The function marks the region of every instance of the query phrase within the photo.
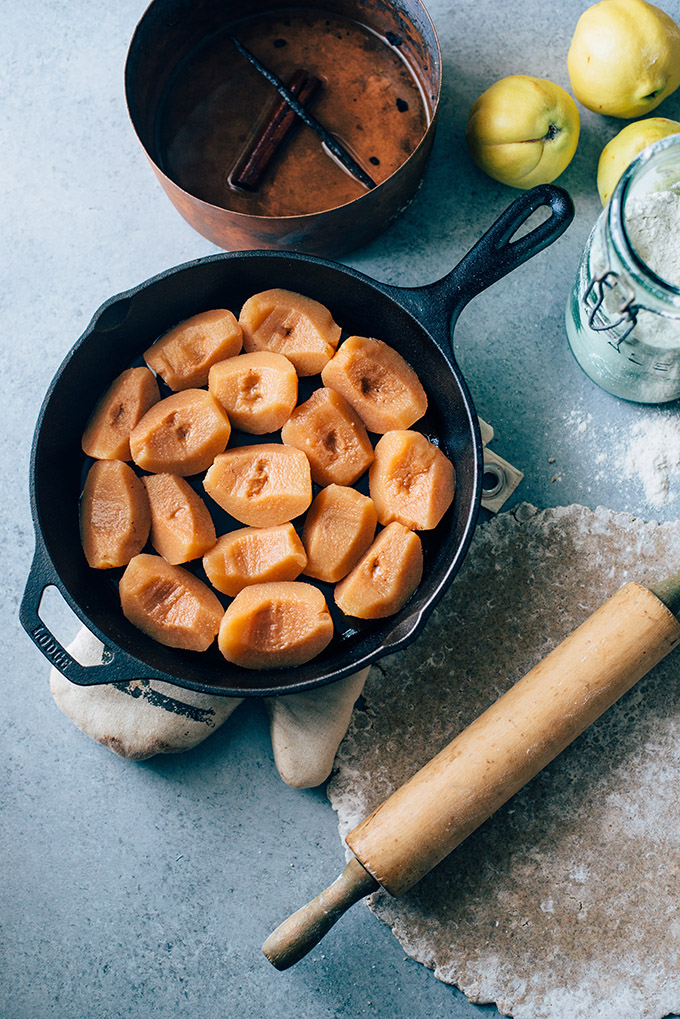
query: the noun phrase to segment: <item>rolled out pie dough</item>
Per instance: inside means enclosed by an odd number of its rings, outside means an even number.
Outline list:
[[[399,900],[380,890],[370,908],[391,927],[405,950],[446,982],[458,985],[474,1002],[493,1002],[517,1019],[657,1019],[680,1010],[680,652],[673,653],[425,879]],[[374,667],[338,757],[329,793],[343,836],[629,579],[651,584],[680,568],[680,523],[658,525],[600,508],[594,512],[579,506],[539,511],[525,504],[480,527],[461,574],[414,646]]]

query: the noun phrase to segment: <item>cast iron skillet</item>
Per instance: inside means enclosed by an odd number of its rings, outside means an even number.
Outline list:
[[[481,442],[473,402],[451,351],[452,328],[467,301],[557,239],[573,219],[573,202],[561,188],[544,185],[522,194],[446,277],[428,286],[411,289],[383,285],[349,268],[306,255],[274,252],[235,252],[208,257],[172,269],[105,303],[62,363],[48,391],[38,419],[32,451],[30,487],[37,546],[20,611],[21,624],[46,657],[74,683],[85,685],[144,679],[160,680],[206,693],[242,696],[297,692],[337,680],[412,642],[459,568],[470,542],[479,510],[483,467]],[[145,636],[124,618],[109,572],[89,569],[80,545],[78,515],[83,465],[80,438],[95,402],[117,374],[130,365],[155,338],[183,319],[210,308],[227,307],[237,311],[248,296],[274,286],[299,291],[326,304],[345,331],[382,338],[397,349],[417,371],[428,393],[429,410],[417,427],[436,440],[454,463],[456,475],[455,503],[434,532],[422,532],[425,566],[422,584],[404,608],[392,618],[364,623],[338,616],[339,632],[325,651],[311,662],[291,669],[251,671],[227,664],[216,647],[202,654],[168,648]],[[107,648],[102,665],[83,667],[61,646],[39,618],[39,606],[44,589],[55,584],[73,610]],[[541,205],[551,208],[551,216],[516,241],[510,239]],[[329,606],[334,606],[329,586],[326,593]]]

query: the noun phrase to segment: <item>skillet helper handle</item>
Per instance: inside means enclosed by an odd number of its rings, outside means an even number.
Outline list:
[[[365,873],[373,877],[377,883],[396,897],[406,892],[559,754],[598,717],[680,643],[680,623],[664,600],[637,583],[628,583],[350,833],[345,841]],[[304,925],[304,908],[284,923],[265,941],[264,952],[279,970],[293,964],[316,942]],[[680,591],[680,573],[674,588]]]
[[[438,291],[448,307],[452,326],[467,303],[484,290],[508,274],[558,239],[572,222],[574,215],[574,205],[569,193],[559,186],[543,184],[535,187],[521,194],[500,216],[451,272],[441,280],[431,285],[431,290]],[[542,207],[549,208],[552,214],[532,230],[515,241],[511,239],[534,213]]]
[[[40,617],[39,612],[42,596],[48,586],[59,587],[53,567],[45,549],[38,542],[19,610],[20,621],[27,634],[49,662],[74,684],[84,686],[130,681],[139,678],[163,678],[162,674],[150,669],[144,669],[145,676],[139,676],[140,668],[139,663],[119,649],[114,652],[106,651],[103,664],[88,666],[82,665],[64,648]]]

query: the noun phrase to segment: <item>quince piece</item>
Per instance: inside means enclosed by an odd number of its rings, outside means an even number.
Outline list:
[[[131,432],[147,411],[160,400],[159,388],[153,373],[145,367],[127,369],[117,377],[98,402],[82,437],[82,448],[86,455],[99,459],[128,461],[132,459],[129,440]]]
[[[199,389],[188,389],[165,398],[147,412],[131,433],[130,444],[133,459],[142,469],[155,473],[170,473],[186,476],[198,473],[210,466],[216,455],[224,451],[230,436],[231,428],[226,412],[209,392]]]
[[[285,355],[293,364],[298,374],[302,376],[318,374],[333,355],[340,339],[341,329],[334,321],[328,309],[317,301],[294,292],[282,289],[273,289],[253,295],[244,305],[238,319],[243,331],[244,347],[246,351],[268,350]]]
[[[407,428],[421,417],[427,409],[427,397],[417,375],[398,352],[382,341],[368,337],[351,336],[343,343],[335,356],[322,371],[322,380],[325,386],[341,394],[358,414],[370,431],[381,433],[397,428]]]
[[[334,596],[337,605],[345,615],[366,619],[383,618],[399,611],[417,588],[422,578],[423,566],[422,548],[419,536],[401,524],[394,522],[383,529],[358,564],[336,587]]]
[[[306,516],[302,537],[308,560],[303,572],[308,576],[330,583],[336,583],[350,572],[372,543],[377,523],[377,513],[372,500],[352,488],[331,484],[317,495]]]
[[[281,354],[265,351],[257,351],[221,361],[211,367],[209,375],[209,390],[226,410],[233,426],[250,434],[263,434],[279,430],[288,419],[296,404],[298,391],[298,376],[291,362]]]
[[[141,554],[131,560],[120,581],[119,591],[123,613],[130,622],[156,641],[172,647],[203,651],[211,645],[219,629],[225,611],[218,598],[205,584],[186,569],[168,563],[160,556]]]
[[[235,448],[219,455],[205,476],[204,486],[209,495],[230,515],[244,524],[259,527],[267,527],[287,522],[305,511],[311,503],[312,491],[309,461],[303,452],[293,447],[279,444],[261,444]]]
[[[383,435],[375,449],[375,460],[369,471],[370,493],[382,525],[396,520],[407,527],[418,530],[429,530],[435,528],[454,499],[454,470],[451,461],[421,433],[407,430],[396,430]]]
[[[211,516],[204,502],[184,478],[171,474],[147,475],[143,480],[147,492],[151,514],[151,542],[156,551],[171,564],[176,565],[189,561],[204,555],[216,542],[216,532]]]
[[[94,463],[88,473],[83,490],[80,507],[80,526],[83,549],[89,565],[97,569],[106,569],[123,566],[142,550],[148,538],[151,524],[151,519],[147,495],[143,484],[128,464],[118,460],[102,460]]]
[[[281,437],[284,443],[302,450],[309,459],[313,481],[322,486],[332,484],[351,485],[360,477],[372,462],[374,457],[372,446],[363,423],[360,418],[343,396],[331,389],[322,388],[315,391],[309,399],[295,409],[283,427]]]
[[[253,584],[274,581],[292,581],[296,579],[307,563],[307,555],[300,539],[290,522],[271,527],[246,527],[225,534],[203,558],[203,566],[210,582],[219,591],[234,598],[244,588]]]
[[[238,594],[225,613],[219,632],[219,648],[226,659],[234,664],[251,669],[274,668],[299,665],[311,660],[327,646],[333,635],[333,623],[323,595],[318,589],[308,584],[293,581],[258,584],[245,588]]]
[[[238,354],[242,345],[242,331],[232,312],[224,309],[203,312],[181,323],[159,338],[144,354],[144,360],[165,382],[174,392],[207,385],[209,368],[218,361]]]

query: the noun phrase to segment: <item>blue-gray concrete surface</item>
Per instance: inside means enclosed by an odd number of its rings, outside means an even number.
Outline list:
[[[2,718],[0,1015],[5,1019],[154,1019],[166,1016],[283,1017],[478,1017],[498,1014],[493,1006],[475,1006],[406,957],[394,937],[364,908],[356,907],[312,955],[286,974],[277,974],[260,954],[260,944],[273,925],[334,877],[343,859],[335,818],[322,789],[298,793],[282,784],[274,767],[262,705],[249,703],[203,745],[187,754],[132,765],[86,739],[52,704],[47,682],[48,666],[17,625],[17,608],[34,545],[27,495],[29,444],[42,397],[57,366],[101,302],[165,268],[216,250],[183,222],[162,193],[129,125],[122,93],[126,47],[144,7],[140,0],[103,4],[74,0],[26,0],[4,8],[1,41],[2,118],[2,398],[4,489],[0,515],[4,545],[1,599],[4,634]],[[603,447],[624,438],[647,411],[604,395],[579,372],[566,347],[562,314],[582,247],[600,208],[594,181],[599,150],[622,124],[582,110],[582,137],[575,160],[559,180],[576,199],[577,217],[564,239],[476,300],[457,325],[456,350],[481,414],[496,427],[495,449],[527,474],[517,496],[543,507],[577,501],[664,519],[677,515],[673,505],[651,508],[635,479],[625,480],[610,455],[607,469],[595,468]],[[415,285],[444,275],[516,194],[475,169],[463,144],[467,110],[483,88],[510,72],[549,77],[568,88],[565,54],[583,2],[430,0],[445,59],[445,88],[438,135],[427,178],[410,208],[388,232],[346,262],[392,284]],[[658,113],[680,119],[678,93]],[[666,0],[663,6],[680,21],[679,0]]]

